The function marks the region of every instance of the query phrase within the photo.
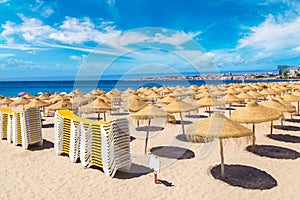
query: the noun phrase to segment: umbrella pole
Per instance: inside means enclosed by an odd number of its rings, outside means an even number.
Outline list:
[[[271,129],[270,134],[270,138],[272,138],[273,128],[273,119],[271,122]]]
[[[255,125],[253,122],[253,131],[252,144],[252,151],[254,154],[255,150]]]
[[[210,107],[208,107],[209,117],[211,117]]]
[[[102,113],[104,114],[104,121],[106,121],[106,112]]]
[[[181,123],[182,127],[183,135],[185,135],[185,132],[183,119],[182,112],[180,112]]]
[[[298,116],[299,114],[299,101],[297,102],[298,110]]]
[[[149,131],[151,120],[152,119],[149,119],[148,124],[146,137],[145,141],[145,145],[144,154],[146,154],[147,150],[147,145],[148,141]]]
[[[100,118],[100,112],[98,112],[98,116],[97,119],[99,122]]]
[[[222,139],[221,138],[219,139],[220,143],[220,149],[221,163],[221,177],[224,178],[224,161],[223,146]]]
[[[229,103],[229,115],[231,118],[231,103]]]

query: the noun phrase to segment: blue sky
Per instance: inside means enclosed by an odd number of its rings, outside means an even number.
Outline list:
[[[216,72],[229,71],[274,71],[278,64],[300,65],[300,5],[299,1],[275,0],[237,0],[233,1],[223,0],[218,1],[202,0],[87,0],[65,1],[45,0],[29,0],[25,2],[20,0],[0,0],[0,80],[45,79],[71,79],[78,75],[83,77],[122,74],[140,74],[175,73],[175,74]]]

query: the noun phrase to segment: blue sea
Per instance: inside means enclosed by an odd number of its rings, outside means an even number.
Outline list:
[[[66,92],[68,93],[76,89],[80,89],[82,91],[86,93],[94,89],[99,88],[107,92],[117,87],[120,90],[125,90],[130,87],[134,89],[137,89],[143,86],[148,87],[158,86],[159,87],[164,85],[169,86],[175,86],[179,85],[184,86],[196,85],[200,86],[204,84],[215,84],[242,83],[242,80],[224,80],[226,81],[218,80],[206,80],[208,81],[200,80],[143,80],[121,80],[123,81],[115,80],[103,80],[99,81],[0,81],[0,95],[8,97],[14,97],[18,95],[18,93],[23,92],[29,93],[36,96],[40,92],[48,92],[52,93],[57,92]],[[263,80],[265,82],[279,82],[290,81],[292,80]],[[261,82],[262,80],[245,80],[246,83]]]

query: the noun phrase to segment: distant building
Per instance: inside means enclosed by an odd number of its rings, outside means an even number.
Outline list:
[[[300,67],[295,66],[283,65],[278,65],[277,67],[279,71],[279,75],[281,75],[286,71],[292,75],[294,75],[298,73],[296,72],[300,72]]]

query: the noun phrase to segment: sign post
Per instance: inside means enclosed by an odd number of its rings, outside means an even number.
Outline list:
[[[154,183],[157,184],[157,173],[159,172],[160,168],[160,160],[156,157],[152,155],[149,155],[148,160],[148,164],[150,169],[153,169],[154,173]]]

